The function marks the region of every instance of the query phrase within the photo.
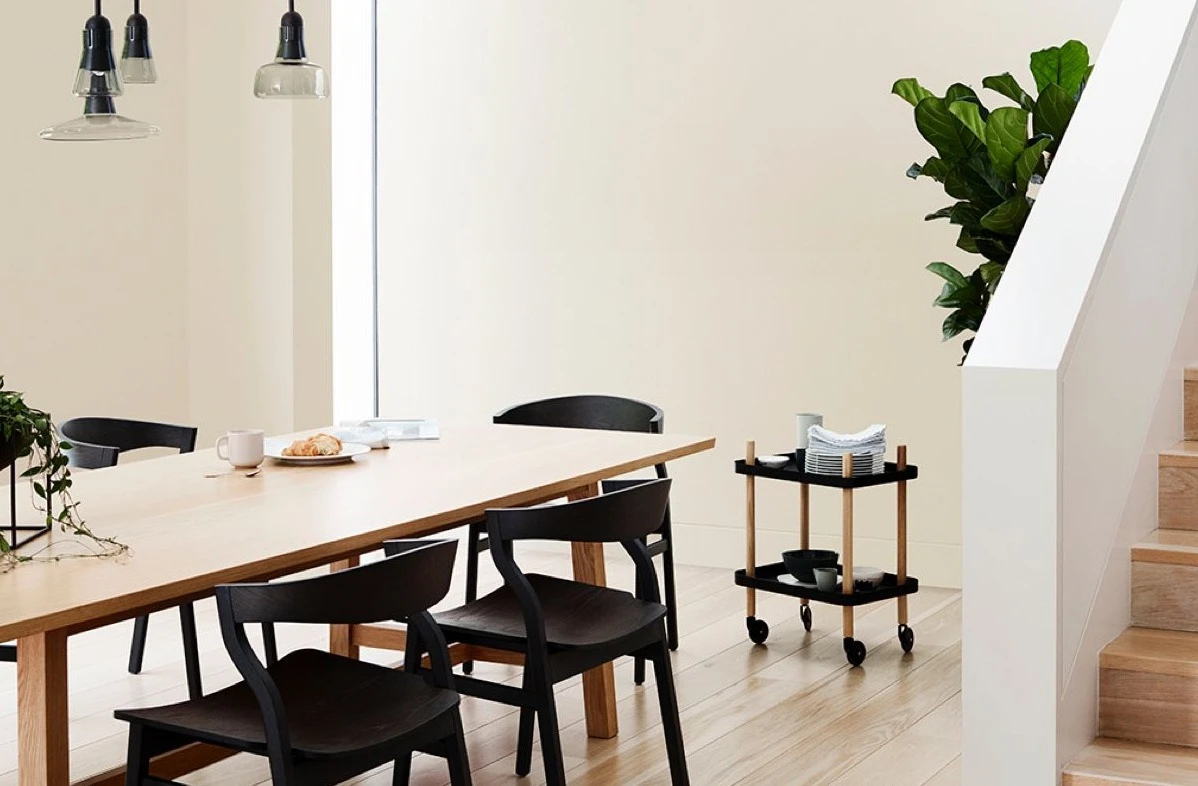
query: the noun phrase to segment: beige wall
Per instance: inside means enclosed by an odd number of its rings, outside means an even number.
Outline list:
[[[89,2],[16,4],[6,21],[23,35],[10,37],[10,61],[23,65],[8,121],[0,129],[0,159],[4,175],[0,291],[0,375],[60,417],[94,413],[199,424],[205,444],[226,428],[256,426],[279,432],[328,422],[331,417],[329,267],[329,102],[300,106],[254,99],[251,88],[255,69],[273,56],[283,3],[147,3],[161,84],[129,87],[118,105],[122,112],[161,125],[161,137],[143,142],[53,145],[37,140],[38,128],[81,112],[81,102],[69,96]],[[304,2],[312,59],[328,64],[329,2]],[[128,9],[111,2],[104,9],[116,28],[122,28]]]
[[[381,387],[384,414],[478,419],[519,400],[570,392],[613,392],[645,398],[665,407],[669,430],[718,435],[718,451],[676,464],[676,520],[682,523],[681,559],[731,567],[742,562],[743,491],[730,465],[751,437],[763,452],[792,448],[794,411],[822,411],[833,428],[855,430],[875,421],[888,423],[892,442],[907,442],[924,475],[911,491],[912,572],[933,584],[960,583],[959,349],[937,342],[942,312],[929,307],[938,287],[922,267],[933,259],[955,259],[952,230],[920,220],[946,200],[934,185],[906,180],[905,167],[928,154],[904,104],[887,93],[893,79],[916,74],[934,88],[1011,69],[1023,74],[1030,50],[1077,36],[1099,45],[1117,4],[1113,0],[964,6],[942,0],[918,4],[837,4],[686,2],[561,3],[556,0],[449,2],[380,3],[380,26],[389,36],[379,55]],[[893,565],[893,497],[878,491],[860,496],[858,562]],[[795,489],[768,484],[761,490],[762,556],[790,546],[796,524]],[[819,543],[835,543],[839,499],[816,493],[814,511]]]

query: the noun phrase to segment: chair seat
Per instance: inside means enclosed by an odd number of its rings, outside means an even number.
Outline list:
[[[458,693],[428,685],[421,677],[315,650],[301,650],[285,656],[269,671],[282,696],[293,752],[308,758],[334,757],[363,752],[405,736],[452,710],[460,703]],[[267,749],[261,713],[250,688],[242,682],[198,699],[167,706],[116,711],[117,718],[231,748],[262,753]]]
[[[660,622],[667,613],[666,607],[658,603],[640,600],[628,592],[537,574],[526,574],[542,606],[549,647],[556,649],[574,649],[603,646],[632,635]],[[480,636],[521,649],[527,635],[522,609],[514,592],[505,585],[484,597],[460,607],[432,615],[450,641],[470,641]]]

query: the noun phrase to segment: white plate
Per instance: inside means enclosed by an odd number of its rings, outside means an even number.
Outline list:
[[[283,464],[300,465],[327,465],[344,463],[353,461],[354,457],[369,453],[372,448],[363,444],[348,442],[342,442],[342,452],[334,456],[317,456],[311,457],[285,456],[282,451],[289,446],[292,442],[280,440],[266,440],[265,449],[265,455]]]
[[[805,588],[817,588],[817,584],[813,583],[802,582],[792,575],[784,573],[779,575],[776,579],[781,583],[782,583]]]
[[[770,455],[756,458],[758,463],[771,468],[779,468],[783,467],[790,462],[792,457],[783,455]]]

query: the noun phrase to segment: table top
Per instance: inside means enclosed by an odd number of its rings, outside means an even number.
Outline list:
[[[0,576],[0,641],[54,629],[83,630],[208,594],[220,583],[268,578],[326,564],[376,548],[383,539],[429,535],[480,518],[487,508],[535,504],[607,478],[713,448],[714,438],[511,426],[442,424],[440,441],[395,442],[390,449],[372,451],[348,464],[318,467],[279,465],[268,459],[259,477],[231,474],[209,479],[206,475],[230,468],[210,450],[137,462],[75,475],[74,494],[87,525],[100,536],[116,537],[132,548],[129,557],[27,564]],[[26,548],[39,548],[45,539]]]

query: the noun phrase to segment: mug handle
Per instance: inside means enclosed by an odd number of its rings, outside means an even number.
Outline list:
[[[217,439],[215,447],[217,458],[223,460],[228,461],[229,459],[228,455],[223,455],[221,451],[222,446],[227,447],[229,440],[228,435],[224,435]]]

